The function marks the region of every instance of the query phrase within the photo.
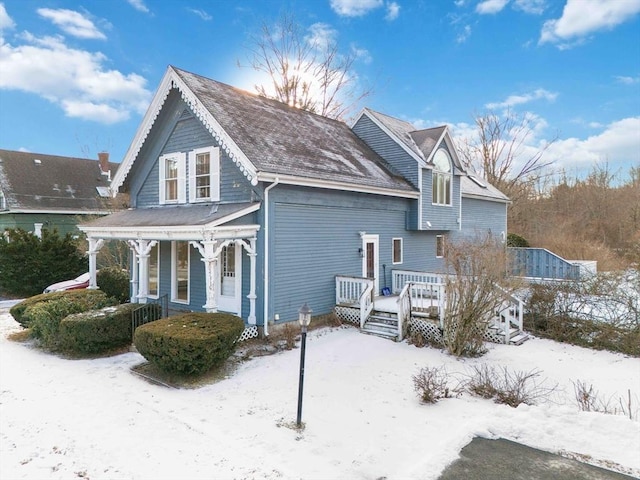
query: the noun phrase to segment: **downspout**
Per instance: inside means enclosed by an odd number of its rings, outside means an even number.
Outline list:
[[[276,177],[274,182],[264,190],[265,215],[264,224],[264,282],[263,321],[264,335],[268,337],[268,318],[269,296],[269,191],[279,183],[279,177]]]

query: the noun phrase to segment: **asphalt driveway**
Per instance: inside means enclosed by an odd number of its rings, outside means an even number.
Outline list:
[[[628,480],[636,478],[590,465],[504,439],[493,440],[477,437],[461,450],[460,457],[445,470],[438,480],[617,480]]]

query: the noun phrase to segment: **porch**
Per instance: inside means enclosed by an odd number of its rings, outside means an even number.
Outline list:
[[[401,342],[411,331],[419,331],[425,339],[442,340],[447,302],[445,275],[431,273],[401,270],[392,270],[392,286],[388,295],[376,295],[374,289],[374,280],[362,277],[336,276],[336,300],[335,312],[342,320],[358,326],[362,332]],[[489,321],[489,326],[485,334],[485,339],[492,342],[519,345],[529,338],[523,330],[523,301],[514,295],[505,295],[505,299]]]

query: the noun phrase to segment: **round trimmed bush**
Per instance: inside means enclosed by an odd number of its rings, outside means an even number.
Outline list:
[[[242,319],[234,315],[225,313],[186,313],[148,323],[136,329],[134,336],[134,344],[141,355],[164,372],[192,375],[204,373],[214,367],[222,365],[234,351],[238,340],[244,329],[244,323]]]

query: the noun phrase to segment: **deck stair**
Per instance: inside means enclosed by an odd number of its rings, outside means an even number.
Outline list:
[[[520,345],[529,339],[529,335],[525,332],[520,330],[512,325],[510,325],[508,334],[509,336],[509,341],[507,342],[504,341],[504,336],[505,334],[503,326],[493,325],[488,326],[488,331],[493,335],[503,340],[498,343],[508,343],[514,345]]]
[[[388,339],[397,340],[398,338],[398,318],[397,313],[391,312],[383,312],[374,310],[368,317],[364,325],[361,330],[362,333],[373,335]]]

